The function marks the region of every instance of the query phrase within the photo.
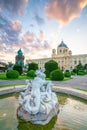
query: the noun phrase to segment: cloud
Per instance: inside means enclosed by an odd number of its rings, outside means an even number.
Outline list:
[[[0,7],[1,5],[2,9],[5,9],[10,13],[18,15],[23,15],[24,14],[29,0],[0,0]]]
[[[80,32],[80,28],[77,28],[76,31],[78,34]]]
[[[44,19],[37,14],[36,13],[34,19],[35,19],[38,25],[43,25],[45,23]]]
[[[20,32],[22,28],[22,23],[18,20],[14,21],[11,23],[11,25],[12,29],[16,32]]]
[[[28,31],[27,33],[26,31],[26,33],[22,35],[22,37],[24,40],[24,41],[28,42],[32,42],[34,39],[34,33]]]
[[[38,38],[42,40],[43,38],[44,40],[45,35],[44,37],[44,32],[40,30],[39,35],[38,33]]]
[[[52,0],[46,5],[45,10],[46,14],[48,17],[48,18],[57,20],[61,25],[62,23],[62,25],[67,23],[72,20],[76,17],[80,16],[80,14],[82,10],[87,4],[87,0]]]
[[[2,8],[0,8],[0,13],[2,13]]]
[[[15,43],[19,41],[19,35],[22,29],[22,24],[19,20],[13,21],[7,19],[1,15],[0,16],[0,34],[1,38],[4,43],[14,43],[15,41]]]

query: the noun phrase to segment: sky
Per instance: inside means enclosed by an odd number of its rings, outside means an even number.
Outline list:
[[[9,62],[15,62],[15,56],[17,55],[17,51],[21,48],[22,51],[25,57],[25,61],[27,59],[35,59],[51,57],[52,51],[53,48],[57,49],[57,46],[61,43],[62,39],[64,42],[72,52],[73,55],[78,54],[87,54],[87,0],[0,0],[0,61]]]

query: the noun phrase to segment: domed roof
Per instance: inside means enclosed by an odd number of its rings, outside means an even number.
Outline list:
[[[62,41],[61,42],[58,46],[59,47],[63,47],[68,48],[66,44]]]

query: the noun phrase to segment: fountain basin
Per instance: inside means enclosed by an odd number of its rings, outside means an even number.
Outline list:
[[[61,130],[86,130],[87,128],[87,101],[80,98],[73,97],[69,95],[66,95],[58,93],[57,95],[59,102],[60,106],[59,107],[59,112],[56,117],[53,118],[48,124],[43,126],[44,125],[35,125],[29,122],[24,122],[26,121],[22,120],[18,117],[17,116],[17,111],[18,105],[19,107],[18,100],[19,94],[14,94],[14,93],[10,95],[6,95],[0,96],[0,129],[3,130],[13,130],[11,129],[18,130],[35,130],[33,129],[42,130]]]

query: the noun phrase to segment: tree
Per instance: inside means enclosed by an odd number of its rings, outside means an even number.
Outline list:
[[[51,72],[54,70],[58,69],[58,63],[56,61],[52,60],[51,60],[45,63],[45,68],[46,72],[45,70],[46,76],[47,77],[49,77]]]
[[[23,70],[21,65],[17,64],[15,64],[13,68],[13,70],[14,70],[18,71],[20,75],[22,74]]]
[[[82,64],[80,63],[76,66],[78,70],[83,70],[84,68]]]
[[[38,64],[33,62],[31,63],[29,63],[28,67],[28,71],[33,70],[37,70],[38,68]]]
[[[76,66],[77,71],[77,75],[79,70],[84,70],[84,66],[80,63]]]

